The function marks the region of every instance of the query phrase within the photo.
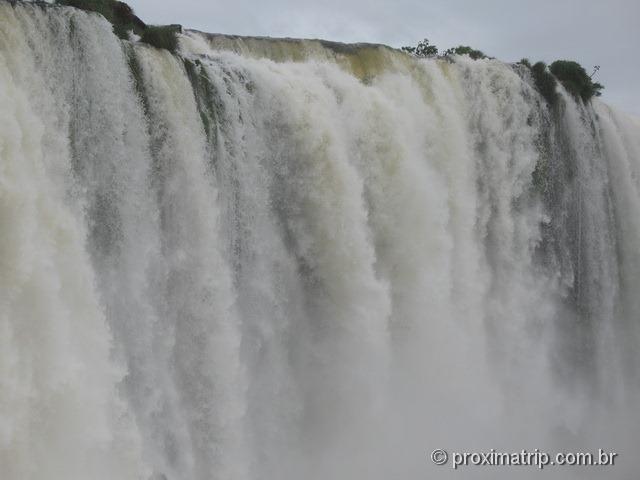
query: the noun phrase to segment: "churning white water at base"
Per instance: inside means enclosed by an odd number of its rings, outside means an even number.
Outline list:
[[[3,480],[291,480],[491,478],[631,479],[637,477],[636,446],[640,440],[640,354],[640,122],[596,100],[585,105],[559,87],[560,101],[551,107],[536,91],[527,71],[495,60],[418,60],[384,46],[234,37],[189,32],[181,33],[179,54],[116,38],[104,18],[71,8],[0,2],[0,475]],[[452,452],[597,452],[598,448],[618,453],[614,467],[545,467],[434,466],[429,455],[436,447]]]

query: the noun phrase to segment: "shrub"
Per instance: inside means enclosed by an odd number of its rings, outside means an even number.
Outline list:
[[[527,67],[530,69],[532,68],[532,66],[528,58],[522,58],[518,63]]]
[[[144,31],[141,37],[141,41],[160,49],[165,49],[173,53],[177,50],[178,44],[177,34],[181,32],[181,25],[167,25],[165,26],[148,26]]]
[[[569,93],[586,101],[595,96],[601,96],[601,91],[604,87],[598,83],[593,83],[591,79],[582,66],[576,62],[565,60],[559,60],[552,63],[549,68],[552,74],[559,80]]]
[[[556,81],[555,77],[548,71],[547,65],[543,62],[538,62],[531,67],[532,75],[537,89],[544,98],[552,105],[557,102]]]
[[[429,40],[425,38],[423,41],[419,42],[416,47],[402,47],[401,49],[406,52],[418,57],[424,58],[425,57],[434,56],[438,54],[438,48],[434,45],[429,45]]]
[[[460,55],[466,55],[470,56],[470,57],[475,60],[484,58],[488,58],[482,51],[474,49],[469,46],[463,46],[461,45],[457,47],[450,48],[445,52],[445,56],[453,54]]]

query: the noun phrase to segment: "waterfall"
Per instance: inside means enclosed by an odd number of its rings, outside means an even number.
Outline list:
[[[238,37],[183,31],[177,54],[116,36],[104,17],[68,7],[0,1],[0,463],[3,480],[142,479],[146,480],[363,479],[474,478],[538,478],[538,469],[474,468],[462,473],[431,464],[428,453],[437,447],[460,451],[519,450],[576,451],[603,449],[618,452],[619,460],[605,478],[633,478],[640,422],[635,410],[640,396],[640,121],[595,99],[584,103],[558,84],[558,104],[545,102],[527,69],[491,59],[417,59],[382,45],[347,45],[326,41]],[[544,470],[555,478],[602,478],[605,467]]]

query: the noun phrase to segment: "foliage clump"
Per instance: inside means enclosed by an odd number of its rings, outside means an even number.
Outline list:
[[[416,47],[408,46],[401,47],[401,50],[420,58],[431,57],[438,56],[438,47],[430,44],[428,39],[425,39],[419,42]],[[461,46],[449,48],[439,58],[445,58],[451,55],[467,55],[475,60],[485,58],[489,58],[481,51],[468,46],[459,45]]]
[[[74,7],[82,10],[95,12],[100,14],[112,24],[114,33],[121,38],[128,39],[128,31],[133,31],[136,35],[141,35],[143,31],[147,28],[145,23],[135,15],[131,7],[125,3],[115,0],[56,0],[56,4]]]
[[[438,53],[438,48],[434,45],[430,45],[429,40],[425,38],[424,40],[418,43],[416,47],[408,46],[403,47],[400,49],[417,57],[423,58],[432,56],[436,56]]]
[[[177,34],[181,32],[181,25],[166,25],[164,26],[148,26],[142,34],[141,41],[157,48],[161,49],[165,49],[173,53],[177,50],[178,44],[178,39]]]
[[[446,50],[444,56],[453,55],[451,54],[460,55],[467,55],[474,60],[488,58],[482,51],[473,48],[469,46],[460,45],[460,46],[450,48]]]
[[[528,58],[523,58],[518,63],[528,68],[531,72],[536,88],[551,106],[558,102],[558,94],[556,90],[557,81],[561,82],[565,89],[575,97],[580,98],[586,102],[594,96],[600,96],[604,86],[599,83],[592,81],[592,77],[599,69],[598,65],[590,77],[582,66],[576,62],[565,60],[557,60],[548,67],[544,62],[538,62],[532,65]],[[404,46],[401,50],[420,58],[438,56],[438,47],[430,44],[427,38],[414,47]],[[446,50],[438,58],[446,58],[452,55],[467,55],[474,60],[488,58],[483,52],[468,46],[461,45]]]
[[[601,96],[601,91],[604,87],[600,83],[594,82],[581,65],[574,61],[562,60],[557,60],[551,64],[549,68],[552,74],[560,81],[567,91],[576,97],[580,97],[583,101],[587,101],[594,96]]]
[[[532,66],[528,58],[523,58],[517,63],[523,65],[530,69],[532,68]]]
[[[549,104],[554,105],[558,100],[558,94],[556,90],[556,86],[558,81],[562,83],[566,90],[574,96],[581,99],[586,102],[594,96],[600,96],[603,88],[601,84],[594,82],[581,65],[574,61],[560,60],[553,62],[549,67],[543,62],[537,62],[532,66],[528,59],[523,59],[518,63],[529,68],[533,77],[536,88]],[[595,73],[599,67],[596,67]]]
[[[556,79],[550,72],[545,63],[540,61],[535,64],[531,67],[531,72],[537,89],[540,93],[547,101],[549,104],[554,105],[558,99],[558,95],[556,91]]]

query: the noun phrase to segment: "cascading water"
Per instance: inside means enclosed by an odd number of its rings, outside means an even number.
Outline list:
[[[384,46],[233,37],[185,31],[177,54],[117,38],[104,18],[71,8],[0,2],[0,465],[2,479],[289,480],[297,479],[482,478],[632,478],[640,424],[635,408],[639,399],[640,229],[640,122],[596,100],[585,105],[559,87],[560,101],[551,108],[537,92],[527,71],[493,60],[417,60]],[[467,468],[464,473],[432,465],[427,454],[436,447],[461,451],[580,450],[608,449],[620,454],[615,468]]]

